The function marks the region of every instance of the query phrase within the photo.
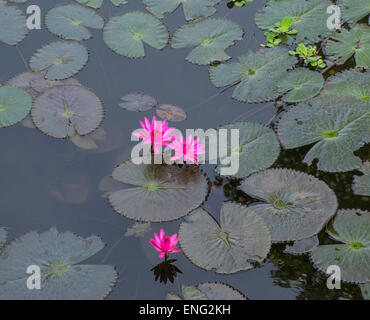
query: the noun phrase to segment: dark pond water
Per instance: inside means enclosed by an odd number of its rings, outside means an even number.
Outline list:
[[[103,127],[110,133],[109,144],[100,151],[83,151],[66,140],[53,139],[36,130],[17,125],[0,131],[0,181],[1,225],[8,227],[10,240],[15,238],[30,230],[45,231],[54,225],[61,231],[71,231],[82,236],[99,235],[108,246],[87,262],[116,265],[120,277],[108,299],[163,299],[169,291],[178,293],[181,284],[195,285],[200,282],[217,281],[227,283],[243,292],[249,299],[344,298],[360,298],[360,291],[356,285],[344,285],[342,290],[327,290],[326,278],[313,268],[307,257],[290,256],[282,253],[284,246],[274,245],[267,260],[255,269],[226,276],[204,271],[195,266],[182,254],[176,254],[177,264],[183,272],[174,283],[165,285],[155,281],[150,269],[158,262],[157,254],[148,243],[148,239],[163,226],[170,234],[177,232],[180,220],[163,224],[152,224],[152,230],[142,238],[123,236],[126,230],[134,222],[119,215],[114,211],[98,189],[99,182],[119,163],[129,158],[132,146],[130,136],[144,116],[151,117],[153,112],[139,113],[126,111],[118,107],[119,98],[127,93],[139,91],[154,95],[160,103],[168,103],[180,106],[188,113],[188,119],[175,125],[181,130],[188,128],[212,128],[237,119],[268,123],[277,110],[274,104],[244,104],[231,99],[231,90],[222,93],[209,82],[208,68],[187,63],[184,59],[189,51],[167,47],[161,51],[146,47],[146,58],[133,60],[113,54],[103,42],[100,31],[93,31],[94,38],[84,42],[90,53],[88,65],[75,77],[85,86],[91,89],[104,102],[105,116]],[[27,61],[36,49],[47,43],[57,40],[43,25],[41,30],[33,30],[17,48],[0,43],[1,60],[0,67],[0,82],[4,83],[13,76],[27,70],[22,57]],[[218,6],[216,16],[228,18],[240,24],[246,33],[244,39],[228,50],[229,55],[236,57],[250,50],[257,50],[264,40],[263,33],[256,28],[253,17],[258,9],[264,6],[265,1],[255,1],[242,8],[227,9],[225,2]],[[226,199],[249,201],[236,189],[239,181],[215,180],[212,166],[205,166],[204,170],[215,185],[204,206],[218,218],[221,203]],[[365,208],[369,205],[364,198],[352,196],[351,190],[352,174],[326,174],[320,173],[319,177],[327,182],[336,192],[342,208],[352,207]],[[283,166],[318,174],[315,170],[302,164],[304,149],[282,153],[276,166]],[[145,10],[141,1],[134,0],[116,9],[108,0],[99,12],[106,19],[124,11]],[[181,8],[166,16],[163,20],[171,33],[186,22]],[[52,1],[32,0],[32,4],[40,5],[43,15],[56,4]],[[72,1],[58,1],[59,5]],[[328,241],[323,234],[322,241]]]

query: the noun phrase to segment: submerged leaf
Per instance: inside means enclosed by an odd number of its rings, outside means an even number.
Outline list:
[[[45,80],[44,77],[46,73],[46,71],[42,71],[44,72],[25,72],[15,76],[6,82],[6,86],[10,86],[22,88],[28,92],[34,100],[39,94],[40,93],[33,88],[32,89],[31,83],[33,83],[33,81],[40,80]]]
[[[0,0],[0,42],[3,42],[9,45],[15,45],[24,39],[28,32],[26,25],[26,18],[22,11],[15,6],[8,6],[7,2]]]
[[[256,173],[245,179],[240,187],[241,190],[250,196],[261,201],[250,206],[251,209],[259,214],[264,220],[271,231],[272,236],[272,240],[276,242],[301,240],[312,236],[318,234],[323,227],[331,217],[335,214],[337,207],[337,200],[333,191],[323,182],[314,177],[301,172],[287,169],[270,169]]]
[[[97,149],[98,147],[96,141],[100,141],[105,140],[106,136],[106,134],[105,130],[101,127],[100,127],[96,129],[96,130],[89,134],[84,136],[81,136],[77,134],[70,138],[71,141],[78,147],[82,149],[88,150]]]
[[[159,107],[156,111],[156,113],[161,119],[174,122],[180,122],[186,120],[187,116],[184,110],[180,107],[168,104],[164,104],[159,106]]]
[[[345,21],[353,23],[358,21],[370,14],[370,0],[338,0],[338,2],[337,2],[340,7],[342,16]]]
[[[366,300],[370,300],[370,282],[365,282],[367,283],[361,284],[359,285],[362,293],[362,295],[365,301]]]
[[[287,245],[284,251],[286,253],[292,254],[295,255],[299,255],[307,253],[311,251],[311,250],[319,245],[319,240],[317,236],[317,235],[312,236],[312,237],[299,240],[295,241],[292,245]]]
[[[142,93],[130,93],[120,98],[123,102],[119,104],[120,107],[129,111],[133,111],[140,112],[149,110],[157,105],[157,103],[156,99],[149,95]]]
[[[148,232],[151,230],[151,223],[149,222],[142,223],[140,222],[135,222],[131,227],[126,230],[125,235],[126,237],[133,236],[138,237],[142,237]]]
[[[366,161],[368,162],[363,163],[360,169],[359,170],[364,174],[361,176],[355,176],[354,178],[354,182],[352,186],[352,187],[354,194],[366,196],[370,196],[370,161]]]
[[[0,228],[0,250],[6,242],[7,238],[7,232],[5,228]]]

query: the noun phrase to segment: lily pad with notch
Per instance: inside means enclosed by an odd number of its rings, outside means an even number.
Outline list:
[[[14,6],[9,6],[6,1],[0,0],[0,42],[3,42],[9,45],[16,45],[25,38],[28,32],[26,25],[26,18],[22,11],[18,7]]]
[[[123,102],[119,104],[120,107],[129,111],[133,111],[140,112],[147,111],[153,108],[157,105],[157,100],[151,96],[147,94],[141,93],[130,93],[120,98]]]
[[[364,174],[361,176],[355,176],[354,178],[354,182],[352,186],[352,187],[354,194],[359,195],[366,196],[370,196],[370,161],[365,161],[362,165],[358,170],[362,172]]]

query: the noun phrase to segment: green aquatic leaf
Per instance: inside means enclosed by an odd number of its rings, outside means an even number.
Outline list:
[[[32,118],[37,128],[46,134],[56,138],[60,138],[73,137],[76,133],[79,135],[85,135],[97,129],[103,119],[103,106],[99,98],[91,91],[81,86],[69,85],[57,86],[47,90],[35,99],[31,112]]]
[[[363,25],[357,25],[349,31],[343,28],[342,28],[340,33],[333,36],[331,38],[327,43],[325,47],[325,51],[328,58],[334,62],[339,65],[344,64],[347,60],[353,56],[355,60],[358,67],[370,67],[370,27]]]
[[[354,23],[369,15],[370,11],[370,0],[338,0],[338,4],[341,10],[341,13],[344,20],[348,22]]]
[[[22,11],[15,6],[8,6],[7,2],[0,0],[0,42],[3,42],[9,45],[15,45],[24,39],[28,32],[26,25],[26,18]]]
[[[161,19],[165,13],[171,13],[181,4],[182,4],[186,20],[191,20],[196,19],[202,17],[207,17],[213,15],[217,10],[213,7],[218,4],[222,0],[143,0],[143,3],[146,5],[146,9]]]
[[[0,87],[0,128],[10,126],[15,124],[22,120],[27,116],[30,111],[32,104],[32,98],[25,90],[21,88],[4,86],[5,87]]]
[[[283,76],[277,84],[277,88],[278,92],[285,92],[290,91],[282,97],[283,101],[290,103],[301,102],[312,98],[318,94],[321,90],[323,86],[324,82],[324,78],[322,77],[321,73],[304,69],[296,69]]]
[[[370,120],[370,107],[369,103],[351,97],[329,96],[322,96],[312,100],[298,105],[282,115],[281,119],[278,126],[278,135],[283,146],[287,149],[291,149],[315,143],[314,145],[304,158],[304,162],[311,166],[314,159],[318,159],[317,166],[319,170],[330,172],[341,172],[354,170],[361,166],[361,160],[353,153],[370,140],[370,133],[368,129],[368,125]]]
[[[354,194],[366,196],[370,196],[370,162],[368,161],[364,163],[360,166],[362,167],[358,169],[364,174],[361,176],[355,176],[354,178],[354,182],[352,186],[352,187]]]
[[[168,44],[168,31],[165,25],[159,20],[150,14],[142,12],[133,12],[123,13],[110,19],[105,26],[103,32],[103,39],[107,46],[116,53],[131,58],[145,57],[144,43],[158,50],[162,49]]]
[[[243,30],[239,25],[231,21],[223,19],[210,18],[201,21],[188,23],[179,28],[174,34],[170,45],[174,48],[180,48],[195,47],[185,59],[190,62],[201,65],[207,65],[215,61],[225,61],[231,58],[226,54],[225,49],[235,44],[235,41],[241,40],[243,35]]]
[[[7,238],[7,232],[5,228],[0,228],[0,250],[3,247],[6,242]]]
[[[95,9],[99,9],[102,5],[103,4],[103,0],[75,0],[79,3],[84,5]]]
[[[288,1],[269,1],[264,9],[255,15],[255,22],[260,29],[267,30],[274,27],[275,23],[280,22],[283,18],[287,17],[292,19],[292,28],[298,31],[295,37],[297,42],[301,42],[308,41],[314,43],[330,34],[331,32],[327,26],[327,20],[329,16],[327,13],[327,9],[332,3],[328,0],[311,0],[307,1],[297,0],[292,0]]]
[[[301,255],[310,252],[311,250],[319,245],[319,240],[317,236],[317,235],[312,236],[312,237],[299,240],[295,241],[292,245],[287,245],[284,251],[286,253],[292,254],[295,255]]]
[[[85,239],[77,236],[70,232],[58,232],[54,227],[48,231],[43,233],[30,232],[22,236],[5,247],[3,253],[0,257],[0,300],[7,300],[11,299],[20,300],[78,300],[103,299],[111,290],[117,279],[117,274],[113,266],[105,265],[84,265],[78,264],[91,257],[104,248],[104,244],[99,237],[92,236]],[[27,279],[31,275],[26,273],[27,268],[33,265],[39,266],[41,270],[41,285],[39,290],[27,290]]]
[[[90,38],[93,36],[87,28],[102,29],[104,24],[103,18],[92,9],[78,5],[62,5],[51,9],[46,15],[45,20],[46,25],[49,31],[65,39],[76,40],[85,40]]]
[[[155,222],[175,220],[186,215],[195,208],[199,207],[206,197],[208,193],[208,188],[207,179],[198,168],[187,166],[180,167],[173,165],[144,165],[146,164],[137,165],[129,161],[127,161],[115,168],[112,175],[113,179],[126,184],[130,185],[130,187],[111,192],[108,197],[113,208],[120,214],[131,219],[140,221]]]
[[[238,58],[239,62],[219,65],[220,66],[210,68],[210,81],[217,87],[223,87],[231,85],[237,85],[233,92],[232,97],[237,100],[251,103],[255,103],[273,100],[279,96],[282,92],[274,89],[283,75],[297,63],[297,59],[289,54],[287,49],[276,47],[264,51],[254,52],[250,51],[249,53]]]
[[[151,109],[157,105],[157,103],[156,99],[151,96],[147,94],[141,93],[130,93],[120,98],[123,102],[119,104],[120,107],[129,111],[134,111],[138,112],[147,111]]]
[[[335,214],[337,207],[337,200],[335,194],[325,183],[310,175],[297,171],[286,169],[269,169],[254,174],[244,180],[240,187],[241,190],[250,196],[261,201],[250,206],[251,210],[257,212],[264,220],[271,231],[273,241],[276,242],[301,240],[312,236],[318,234],[330,218]]]
[[[198,208],[190,214],[180,226],[179,231],[180,245],[185,255],[196,265],[201,268],[208,270],[215,269],[216,273],[228,274],[253,268],[251,261],[262,262],[266,257],[270,249],[271,243],[271,238],[269,230],[261,218],[251,209],[245,206],[239,204],[226,202],[222,204],[220,218],[220,226],[211,215],[202,208]]]
[[[341,271],[341,280],[347,282],[365,282],[370,280],[370,250],[370,212],[352,209],[346,210],[339,210],[333,222],[331,227],[335,232],[335,240],[341,242],[340,244],[322,245],[315,248],[311,251],[311,259],[315,266],[322,271],[326,272],[327,268],[332,265],[338,265]]]
[[[30,61],[30,66],[33,71],[40,71],[47,70],[45,78],[49,80],[60,80],[68,78],[79,72],[84,67],[88,60],[88,53],[86,48],[82,45],[76,42],[68,41],[57,41],[44,46],[35,52]]]
[[[362,293],[362,295],[365,301],[366,300],[370,300],[370,282],[365,282],[367,283],[361,284],[359,285]]]

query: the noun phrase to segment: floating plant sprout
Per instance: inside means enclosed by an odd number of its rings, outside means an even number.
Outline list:
[[[228,274],[253,268],[251,261],[262,262],[266,257],[270,249],[271,243],[271,236],[269,230],[263,220],[250,208],[234,203],[223,203],[221,208],[220,221],[220,226],[210,214],[200,207],[184,219],[179,228],[180,245],[185,255],[196,265],[201,268],[208,270],[214,269],[218,273]]]
[[[174,34],[171,43],[172,48],[178,48],[195,47],[185,59],[193,64],[206,65],[216,61],[225,61],[231,58],[226,54],[225,49],[235,44],[235,41],[241,40],[243,36],[243,29],[237,24],[229,20],[209,18],[198,22],[192,22],[184,25],[177,30]]]
[[[159,106],[160,107],[156,109],[156,113],[161,119],[174,122],[180,122],[186,120],[187,116],[184,110],[180,107],[168,104],[164,104]]]
[[[244,180],[240,187],[241,190],[250,196],[261,201],[250,206],[251,210],[255,211],[265,222],[271,231],[272,241],[276,242],[301,240],[312,236],[318,234],[330,218],[335,214],[337,207],[337,200],[333,191],[323,182],[314,177],[301,172],[287,169],[269,169],[254,174]]]
[[[199,169],[195,167],[186,166],[180,167],[173,165],[136,165],[129,161],[127,161],[115,168],[112,175],[115,180],[131,186],[110,193],[108,197],[111,204],[117,212],[131,219],[142,221],[153,222],[167,221],[174,220],[186,215],[194,209],[200,206],[208,193],[208,188],[207,179]]]
[[[360,169],[359,170],[364,174],[361,176],[355,176],[354,178],[354,182],[352,186],[352,187],[354,194],[366,196],[370,196],[370,161],[366,161],[368,162],[363,163]]]
[[[70,232],[58,232],[54,227],[48,231],[43,233],[30,232],[22,236],[5,247],[3,253],[0,257],[0,299],[53,300],[102,299],[109,294],[117,279],[117,274],[113,266],[107,265],[84,265],[78,264],[91,257],[104,248],[104,244],[99,237],[92,236],[85,239],[77,236]],[[30,275],[25,272],[30,265],[38,265],[41,270],[41,288],[37,290],[28,290],[26,286],[27,279]]]
[[[338,4],[341,10],[342,16],[345,21],[352,23],[354,23],[369,15],[370,11],[370,1],[368,0],[338,0]]]
[[[150,14],[136,11],[132,12],[123,13],[110,19],[106,24],[103,31],[103,39],[107,46],[116,53],[131,58],[139,58],[145,56],[144,43],[158,50],[162,49],[168,44],[168,31],[165,25],[159,20]]]
[[[315,143],[311,149],[306,155],[303,161],[309,165],[311,165],[314,159],[318,159],[317,166],[319,170],[331,172],[339,172],[348,171],[359,168],[361,164],[360,158],[356,157],[353,152],[357,150],[370,140],[369,124],[370,118],[370,109],[368,103],[351,97],[327,96],[322,96],[313,100],[297,105],[282,115],[281,119],[278,126],[278,135],[283,146],[287,149],[291,149]]]
[[[157,103],[156,99],[151,96],[147,94],[141,93],[130,93],[120,98],[123,102],[119,104],[120,107],[129,111],[134,111],[138,112],[147,111],[153,108],[157,105]]]
[[[341,271],[341,280],[348,282],[365,282],[370,280],[370,232],[370,212],[352,209],[346,210],[339,210],[332,223],[328,226],[327,231],[330,236],[341,244],[321,245],[315,248],[311,252],[311,259],[315,266],[325,273],[327,268],[332,265],[338,265]]]
[[[301,255],[309,252],[314,248],[319,245],[319,240],[317,236],[317,235],[312,236],[312,237],[299,240],[295,241],[292,245],[287,245],[284,251],[286,253],[292,254],[295,255]]]
[[[26,25],[26,18],[22,11],[15,6],[8,6],[6,1],[0,0],[0,42],[3,42],[9,45],[15,45],[24,39],[28,32]]]

